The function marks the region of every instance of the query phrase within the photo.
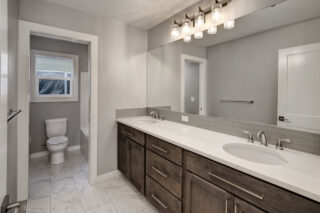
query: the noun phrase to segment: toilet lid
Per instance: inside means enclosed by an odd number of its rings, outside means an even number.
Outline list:
[[[65,136],[58,136],[56,137],[52,137],[47,140],[47,144],[50,145],[57,145],[61,144],[66,143],[68,142],[68,138]]]

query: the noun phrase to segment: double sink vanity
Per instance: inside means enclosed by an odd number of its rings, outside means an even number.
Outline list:
[[[320,213],[320,171],[312,165],[320,165],[320,157],[315,155],[286,149],[280,150],[271,145],[263,146],[257,143],[249,143],[246,139],[173,122],[154,119],[146,116],[139,117],[123,118],[118,119],[118,168],[123,174],[150,202],[159,212],[178,213],[182,212],[189,213],[233,213],[244,212],[248,213],[277,212],[289,213],[297,212]]]

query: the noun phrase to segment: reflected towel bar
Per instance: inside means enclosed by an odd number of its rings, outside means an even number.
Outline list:
[[[8,119],[7,117],[7,122],[8,122],[18,115],[22,110],[16,110],[10,109],[9,112]]]
[[[221,99],[221,102],[232,102],[241,103],[245,103],[254,104],[254,100],[233,100],[225,99]]]

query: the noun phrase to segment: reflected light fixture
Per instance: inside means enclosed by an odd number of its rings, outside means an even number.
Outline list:
[[[217,25],[216,27],[213,23],[211,26],[210,25],[207,31],[208,34],[216,34],[217,32]]]
[[[191,42],[191,35],[187,35],[189,36],[184,36],[183,41],[187,43]]]

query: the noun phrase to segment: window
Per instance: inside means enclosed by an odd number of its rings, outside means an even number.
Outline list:
[[[53,102],[74,101],[78,101],[78,56],[66,54],[33,50],[31,52],[31,102]]]

